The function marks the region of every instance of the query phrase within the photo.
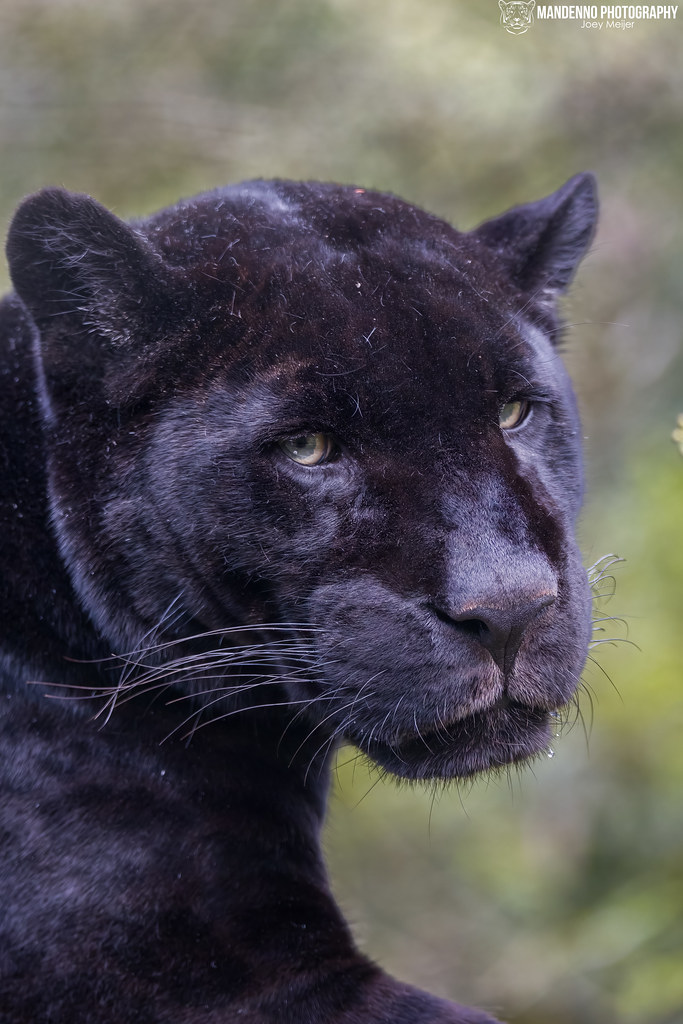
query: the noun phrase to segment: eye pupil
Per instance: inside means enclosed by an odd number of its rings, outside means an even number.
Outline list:
[[[502,430],[510,430],[520,425],[526,418],[530,409],[530,402],[521,399],[506,403],[500,408],[499,417],[499,424]]]
[[[315,447],[315,436],[302,436],[292,439],[291,446],[292,455],[302,456],[308,453],[311,449]]]
[[[279,442],[282,450],[290,459],[298,464],[308,466],[316,466],[332,460],[335,450],[334,442],[330,436],[324,433],[313,433],[284,439]]]

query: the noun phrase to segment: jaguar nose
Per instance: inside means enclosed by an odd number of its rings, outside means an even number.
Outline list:
[[[499,668],[506,674],[511,670],[526,631],[533,620],[546,608],[554,603],[556,595],[549,593],[543,593],[532,598],[504,607],[497,607],[485,604],[471,604],[458,608],[449,609],[447,613],[437,610],[438,617],[452,624],[460,632],[475,639],[488,651]]]

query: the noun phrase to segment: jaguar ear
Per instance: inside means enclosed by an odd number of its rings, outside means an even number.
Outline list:
[[[559,293],[567,288],[594,235],[597,218],[597,199],[595,179],[590,173],[583,173],[572,178],[556,192],[536,202],[514,208],[480,226],[472,233],[496,253],[507,268],[514,283],[523,291],[535,293]]]
[[[27,198],[18,209],[10,227],[7,244],[7,254],[12,280],[17,293],[42,331],[53,327],[48,333],[98,333],[114,345],[129,339],[136,323],[156,306],[161,297],[160,259],[143,237],[90,197],[55,188],[43,190]]]

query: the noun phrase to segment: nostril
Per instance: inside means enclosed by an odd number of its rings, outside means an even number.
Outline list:
[[[459,632],[479,640],[489,632],[489,628],[483,620],[475,618],[456,619],[436,608],[434,610],[437,617],[446,623],[452,626],[456,626]]]
[[[507,673],[511,669],[528,626],[543,610],[554,603],[556,596],[551,593],[544,593],[531,599],[521,600],[516,604],[505,607],[497,607],[486,604],[469,603],[445,612],[436,606],[432,606],[432,611],[442,621],[457,629],[460,634],[476,640],[485,648],[502,671]]]
[[[461,631],[474,637],[479,639],[488,632],[488,628],[485,623],[479,619],[464,619],[459,624]]]

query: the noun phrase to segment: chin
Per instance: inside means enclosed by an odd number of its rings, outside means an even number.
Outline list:
[[[535,708],[510,701],[502,705],[478,712],[438,728],[398,736],[389,740],[356,738],[351,740],[382,768],[401,778],[419,780],[444,780],[470,777],[479,773],[494,772],[508,765],[532,759],[548,748],[551,737],[551,716],[547,709]]]

